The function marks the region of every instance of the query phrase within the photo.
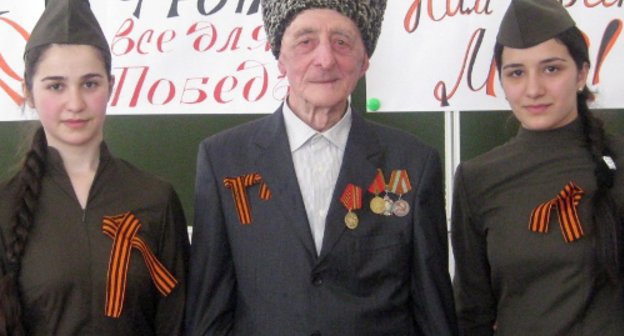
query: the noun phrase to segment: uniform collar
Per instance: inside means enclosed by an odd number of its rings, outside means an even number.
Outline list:
[[[52,146],[48,146],[47,151],[46,165],[49,171],[53,173],[61,173],[66,176],[66,174],[62,158],[58,150]],[[100,161],[98,167],[98,171],[110,160],[111,154],[105,142],[101,142],[100,147]]]
[[[344,152],[352,122],[352,109],[349,103],[347,106],[347,110],[341,119],[333,126],[328,130],[324,132],[319,132],[313,129],[299,118],[285,102],[282,107],[285,126],[288,137],[291,152],[294,152],[307,142],[311,138],[317,134],[320,134]]]
[[[556,129],[535,131],[536,130],[529,130],[522,127],[518,130],[517,139],[532,142],[549,143],[555,142],[558,143],[563,142],[582,141],[584,140],[584,136],[582,123],[579,116],[576,119],[568,124]]]

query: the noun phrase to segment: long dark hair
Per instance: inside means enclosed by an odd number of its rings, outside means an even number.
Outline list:
[[[22,166],[13,178],[15,183],[14,212],[11,218],[9,235],[5,236],[3,241],[5,250],[5,274],[0,279],[0,335],[23,336],[27,334],[23,324],[21,297],[19,285],[19,278],[21,263],[27,244],[29,232],[33,224],[39,201],[42,179],[45,173],[47,149],[48,145],[43,127],[39,126],[33,136],[31,146],[24,158]],[[42,56],[52,45],[48,44],[31,49],[25,56],[25,67],[24,80],[28,95],[32,95],[32,80]],[[111,77],[111,58],[110,51],[98,49],[106,69],[109,81]]]
[[[21,305],[18,281],[20,266],[20,262],[25,250],[29,231],[34,221],[34,216],[36,212],[41,189],[41,181],[44,174],[47,149],[47,143],[42,126],[35,133],[31,148],[26,155],[23,166],[16,176],[17,187],[15,201],[15,210],[11,219],[11,235],[5,238],[6,274],[0,280],[0,302],[4,316],[6,332],[10,335],[20,336],[25,334],[21,319]]]
[[[588,106],[588,101],[594,101],[594,95],[585,85],[577,94],[577,107],[587,147],[591,154],[595,165],[594,172],[597,184],[597,189],[593,199],[592,215],[595,225],[596,238],[595,243],[596,257],[599,265],[607,274],[610,280],[615,283],[622,279],[622,267],[623,245],[622,235],[624,220],[622,204],[618,204],[612,196],[611,189],[613,187],[615,170],[608,167],[604,157],[610,157],[615,161],[614,153],[608,141],[603,121],[594,115]],[[573,27],[554,37],[566,46],[579,71],[583,68],[584,64],[590,65],[588,47],[581,31],[577,27]],[[497,42],[494,49],[494,55],[500,77],[502,62],[503,46]],[[616,167],[620,169],[624,167]]]

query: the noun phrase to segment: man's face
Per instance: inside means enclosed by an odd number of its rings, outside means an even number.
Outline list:
[[[346,101],[358,82],[368,68],[369,64],[369,59],[358,28],[352,20],[336,11],[328,9],[309,9],[298,14],[286,29],[282,41],[278,64],[281,74],[286,76],[290,85],[288,105],[295,111],[311,107],[316,108],[340,108],[344,110]]]

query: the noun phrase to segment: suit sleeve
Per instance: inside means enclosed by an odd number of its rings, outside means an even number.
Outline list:
[[[220,182],[215,175],[212,167],[214,163],[209,153],[209,143],[205,141],[200,145],[197,162],[195,193],[195,211],[192,242],[187,312],[187,335],[227,335],[232,331],[235,306],[235,290],[236,282],[226,229],[225,220],[221,209],[220,190]]]
[[[0,226],[0,279],[5,275],[7,271],[6,270],[7,267],[6,262],[6,251],[4,239],[2,231],[2,229]]]
[[[162,298],[158,304],[157,313],[155,322],[156,326],[155,330],[157,335],[182,335],[183,333],[187,277],[188,271],[189,255],[190,249],[185,216],[178,196],[171,186],[167,207],[164,213],[163,224],[163,228],[160,239],[161,245],[159,248],[159,259],[177,280],[177,285],[169,295]]]
[[[460,164],[455,175],[455,182],[451,226],[451,233],[452,243],[455,259],[455,270],[454,285],[458,319],[459,325],[463,335],[493,335],[493,326],[495,322],[496,308],[496,302],[491,288],[489,263],[487,256],[487,249],[485,233],[477,227],[477,221],[471,213],[465,187],[462,167]]]
[[[448,233],[446,219],[442,172],[439,155],[433,149],[425,159],[423,171],[416,184],[416,198],[413,211],[414,220],[413,227],[414,257],[411,278],[411,288],[413,304],[413,318],[421,335],[436,336],[457,335],[457,327],[448,262]]]

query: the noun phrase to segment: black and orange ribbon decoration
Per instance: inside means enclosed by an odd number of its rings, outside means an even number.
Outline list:
[[[553,207],[556,206],[558,211],[558,217],[562,233],[565,241],[569,243],[581,238],[584,234],[577,212],[577,206],[585,192],[573,182],[571,181],[559,193],[557,197],[536,207],[532,212],[529,225],[529,230],[540,233],[544,233],[548,232],[550,214]]]
[[[228,177],[224,178],[224,183],[225,187],[232,190],[232,192],[241,224],[250,224],[252,220],[248,194],[247,193],[247,188],[259,183],[261,183],[259,194],[260,199],[265,200],[269,200],[272,196],[271,192],[268,187],[263,181],[261,174],[256,173],[234,177]]]
[[[128,270],[130,262],[130,257],[132,248],[138,249],[142,254],[156,288],[164,296],[170,294],[173,289],[177,284],[177,281],[164,266],[157,259],[148,246],[137,234],[141,226],[140,221],[130,211],[120,215],[103,217],[103,233],[113,239],[113,245],[110,256],[107,279],[106,296],[105,315],[109,317],[118,318],[122,312],[127,282]]]

